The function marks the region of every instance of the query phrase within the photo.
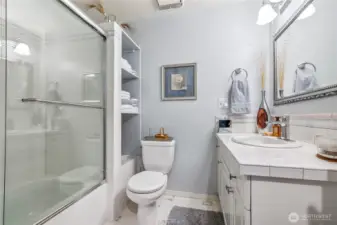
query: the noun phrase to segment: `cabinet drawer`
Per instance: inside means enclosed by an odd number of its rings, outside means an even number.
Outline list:
[[[226,169],[226,175],[225,175],[228,182],[233,189],[237,190],[238,193],[244,201],[244,205],[247,210],[250,210],[250,177],[246,176],[240,176],[240,166],[239,164],[231,153],[224,145],[220,143],[218,149],[218,163],[223,164],[223,165]]]

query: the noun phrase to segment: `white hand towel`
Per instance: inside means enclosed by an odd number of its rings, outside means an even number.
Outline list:
[[[250,112],[250,102],[249,87],[247,79],[246,79],[242,81],[240,80],[233,80],[230,88],[228,96],[229,106],[230,113],[235,114],[249,114]]]

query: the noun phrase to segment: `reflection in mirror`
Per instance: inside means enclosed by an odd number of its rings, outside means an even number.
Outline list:
[[[275,104],[282,104],[322,97],[331,95],[331,91],[335,91],[334,88],[337,87],[337,82],[335,78],[337,71],[337,65],[335,61],[337,54],[337,26],[333,25],[337,19],[337,15],[335,12],[337,8],[337,1],[333,0],[319,1],[306,1],[299,10],[285,25],[276,35],[274,41],[274,54],[275,59],[274,63],[275,73]],[[332,23],[332,26],[326,26],[326,23]]]

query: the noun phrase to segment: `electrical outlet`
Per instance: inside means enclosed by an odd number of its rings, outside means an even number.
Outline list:
[[[219,98],[218,101],[218,108],[221,109],[226,109],[228,106],[228,99],[226,98]]]

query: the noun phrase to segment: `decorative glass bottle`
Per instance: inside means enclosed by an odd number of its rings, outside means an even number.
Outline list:
[[[270,123],[271,125],[271,120],[270,111],[268,105],[266,101],[266,92],[267,91],[263,90],[260,92],[262,93],[262,97],[261,101],[257,115],[257,126],[258,132],[263,134],[264,133],[269,131]]]

